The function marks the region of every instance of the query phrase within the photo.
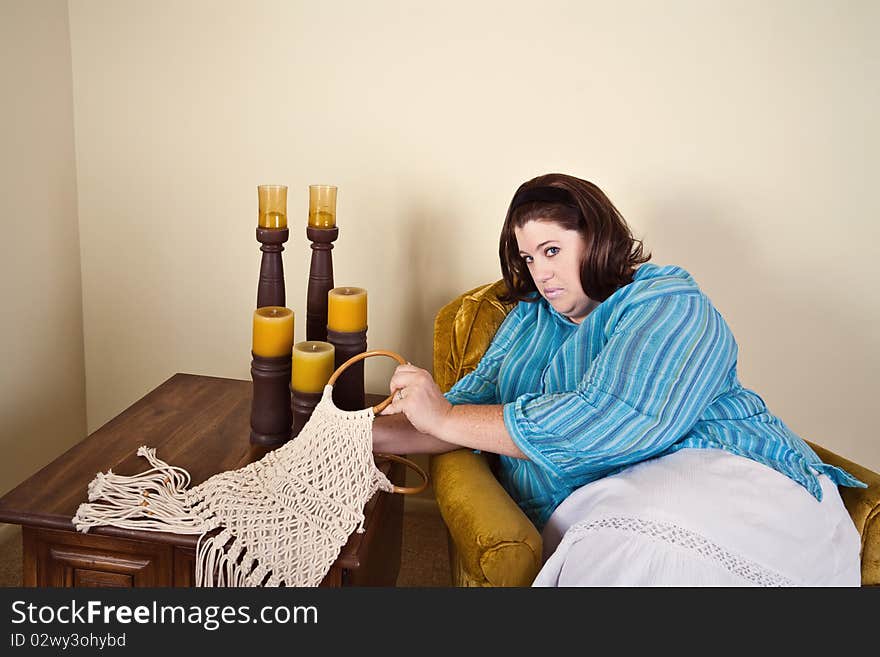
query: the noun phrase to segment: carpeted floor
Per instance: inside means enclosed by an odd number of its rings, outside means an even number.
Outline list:
[[[0,544],[0,587],[21,586],[22,548],[20,527],[15,526],[13,531],[1,534],[6,538]],[[7,527],[1,524],[0,527]]]
[[[401,554],[401,564],[397,582],[397,587],[435,587],[450,586],[451,578],[446,529],[434,500],[407,499],[405,508]]]
[[[450,585],[450,575],[446,534],[444,525],[435,504],[430,500],[407,500],[403,531],[401,565],[397,583],[398,587],[437,587]],[[0,544],[0,587],[21,586],[21,578],[22,548],[20,527],[16,527]]]

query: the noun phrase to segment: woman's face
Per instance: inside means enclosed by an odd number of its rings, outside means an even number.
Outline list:
[[[597,304],[584,293],[580,278],[580,274],[586,251],[586,243],[579,231],[565,229],[559,224],[549,220],[533,220],[514,230],[520,254],[526,264],[538,291],[557,311],[575,323],[581,323]]]

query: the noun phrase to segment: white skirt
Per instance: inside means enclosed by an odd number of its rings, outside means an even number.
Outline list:
[[[825,475],[819,477],[823,494],[821,503],[799,484],[763,464],[716,449],[683,449],[669,455],[647,461],[577,489],[554,511],[543,532],[545,562],[532,586],[860,586],[860,537],[834,483]]]

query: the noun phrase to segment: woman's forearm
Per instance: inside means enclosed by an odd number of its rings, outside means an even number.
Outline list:
[[[444,441],[432,435],[416,430],[403,413],[385,416],[377,416],[373,423],[373,451],[381,453],[402,454],[437,454],[459,449],[460,445]]]
[[[503,405],[461,405],[452,407],[445,421],[438,426],[434,434],[423,433],[414,428],[403,413],[376,417],[373,423],[373,452],[403,454],[439,454],[465,447],[523,459],[527,458],[514,443],[506,429],[503,419]]]
[[[439,425],[435,435],[441,440],[455,443],[461,446],[509,456],[521,459],[528,458],[513,441],[505,426],[503,416],[503,405],[458,405],[451,408],[447,414],[445,420]]]

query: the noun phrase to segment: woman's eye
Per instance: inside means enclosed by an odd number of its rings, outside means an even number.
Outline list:
[[[550,247],[545,251],[545,255],[549,256],[553,256],[557,254],[560,250],[559,247]]]
[[[522,256],[523,260],[526,264],[530,264],[533,262],[533,258],[530,256]]]

